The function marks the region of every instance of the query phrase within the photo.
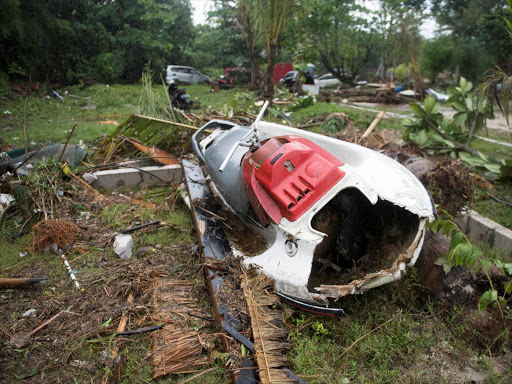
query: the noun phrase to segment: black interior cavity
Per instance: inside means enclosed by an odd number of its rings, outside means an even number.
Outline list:
[[[391,267],[394,261],[398,256],[406,251],[414,239],[419,227],[419,217],[403,208],[397,206],[388,201],[380,199],[374,206],[358,189],[351,188],[343,190],[339,193],[313,217],[312,224],[313,228],[327,235],[315,249],[312,270],[308,283],[308,288],[313,292],[313,288],[323,284],[347,284],[354,280],[362,278],[367,274]]]

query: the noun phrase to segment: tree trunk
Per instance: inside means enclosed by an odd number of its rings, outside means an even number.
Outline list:
[[[265,76],[264,86],[264,90],[263,94],[264,100],[269,100],[271,106],[274,92],[274,83],[273,79],[274,71],[275,57],[277,48],[275,44],[271,41],[269,45],[270,51],[269,49],[268,55],[267,68]]]
[[[248,50],[251,69],[251,88],[257,88],[258,76],[258,69],[257,58],[255,50],[254,32],[252,22],[244,7],[243,11],[245,16],[244,17],[243,30]]]

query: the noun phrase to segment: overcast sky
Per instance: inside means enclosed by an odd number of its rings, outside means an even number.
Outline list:
[[[213,0],[190,0],[193,8],[193,21],[194,25],[202,24],[206,23],[207,15],[208,11],[212,9],[214,2]],[[425,18],[421,29],[421,33],[424,37],[429,38],[434,37],[437,26],[435,20],[431,17]],[[373,8],[378,9],[378,0],[362,1],[371,9]]]

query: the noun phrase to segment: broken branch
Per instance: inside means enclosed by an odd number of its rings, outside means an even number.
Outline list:
[[[42,277],[40,278],[0,278],[0,289],[24,288],[29,288],[38,283],[42,282],[46,280],[46,278]]]
[[[164,324],[159,324],[161,325],[145,327],[133,330],[124,331],[115,333],[114,336],[121,336],[137,334],[143,333],[150,332],[163,328]]]
[[[79,176],[74,175],[71,171],[69,173],[71,177],[78,181],[83,186],[88,190],[94,194],[96,199],[101,200],[108,200],[107,197],[106,197],[97,191],[97,190],[92,187],[84,180]]]
[[[489,193],[485,193],[494,200],[502,204],[512,207],[512,203],[508,202],[509,201],[502,200]]]
[[[380,111],[374,120],[367,129],[361,137],[361,139],[363,139],[370,135],[380,121],[383,117],[385,115],[385,111]]]
[[[159,220],[155,220],[153,221],[136,226],[118,232],[118,234],[126,234],[131,233],[138,230],[142,229],[151,225],[159,225],[161,222]]]
[[[77,127],[78,123],[75,123],[72,128],[68,136],[64,146],[60,155],[57,161],[60,162],[64,154],[70,140],[70,139],[74,132],[76,127]]]

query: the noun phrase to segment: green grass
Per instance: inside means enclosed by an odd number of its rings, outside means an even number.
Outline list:
[[[472,147],[476,150],[481,152],[486,155],[494,158],[503,159],[512,159],[512,147],[509,147],[497,144],[492,143],[482,140],[478,138],[474,138],[471,143],[471,147]]]
[[[80,140],[88,141],[109,133],[113,131],[115,125],[98,125],[98,121],[111,120],[120,122],[136,110],[140,91],[140,85],[114,85],[108,87],[104,85],[97,85],[82,89],[75,87],[67,87],[58,91],[64,98],[63,102],[54,98],[46,99],[43,94],[39,95],[34,94],[27,98],[26,119],[26,125],[28,141],[41,142],[65,142],[71,128],[76,122],[77,128],[70,142],[76,143]],[[2,101],[1,109],[11,111],[14,117],[10,118],[5,115],[0,119],[0,132],[3,139],[13,145],[23,146],[24,98],[18,95]],[[84,109],[95,105],[95,110]],[[79,98],[73,98],[69,95],[79,96]],[[63,94],[68,90],[68,95]]]
[[[303,124],[309,119],[321,115],[326,115],[337,112],[344,112],[352,121],[353,126],[363,130],[367,128],[375,118],[377,114],[371,112],[331,103],[321,102],[314,103],[314,105],[304,108],[292,113],[292,122],[295,124]],[[400,120],[392,118],[385,118],[381,120],[376,129],[381,130],[387,129],[390,130],[404,131],[404,128],[401,123]],[[312,129],[313,132],[323,133],[318,128],[316,130]]]
[[[296,373],[307,378],[307,382],[312,384],[352,382],[390,383],[403,382],[428,383],[434,378],[431,372],[427,377],[421,369],[424,364],[414,367],[431,350],[437,348],[440,343],[450,344],[454,353],[465,359],[466,347],[454,338],[449,326],[435,312],[433,303],[430,311],[425,309],[426,304],[418,296],[420,291],[414,272],[411,275],[391,285],[372,290],[360,296],[347,297],[340,300],[337,305],[345,308],[351,318],[346,320],[332,319],[303,314],[292,317],[291,321],[294,325],[291,336],[292,348],[288,354],[295,366]],[[372,332],[376,328],[385,323],[382,327]]]
[[[482,215],[489,218],[503,226],[512,229],[512,207],[497,202],[488,196],[487,193],[490,193],[496,197],[505,201],[512,202],[511,196],[512,196],[510,183],[502,182],[494,182],[495,189],[491,191],[481,189],[477,187],[475,189],[474,203],[472,208]]]
[[[201,104],[199,111],[211,110],[212,109],[220,111],[224,113],[225,111],[225,107],[233,107],[232,102],[236,95],[240,93],[246,94],[247,90],[240,87],[236,87],[226,90],[221,90],[217,93],[210,92],[210,87],[204,85],[196,84],[194,85],[184,86],[192,98],[197,98],[200,100]],[[254,102],[254,96],[252,96],[250,99]],[[192,112],[197,114],[197,110]]]
[[[115,125],[98,125],[99,121],[112,120],[120,123],[131,114],[136,112],[139,101],[141,87],[137,84],[131,85],[96,85],[83,89],[79,87],[67,87],[59,89],[59,93],[64,97],[64,101],[54,98],[47,99],[44,93],[27,96],[26,122],[28,141],[41,142],[64,142],[68,136],[70,130],[76,122],[77,126],[70,143],[77,143],[81,140],[89,141],[110,133],[114,130]],[[24,105],[24,97],[12,93],[9,98],[0,98],[0,108],[2,112],[6,110],[11,112],[12,116],[0,114],[0,137],[5,141],[17,147],[23,147]],[[193,98],[198,98],[201,102],[201,109],[192,111],[198,114],[207,109],[216,109],[224,112],[224,105],[230,106],[232,98],[238,93],[245,91],[239,87],[229,90],[222,90],[218,93],[209,92],[210,87],[203,85],[184,86]],[[153,89],[161,98],[165,100],[164,87],[154,84]],[[96,107],[92,111],[89,107]]]
[[[479,132],[477,134],[478,136],[485,137],[496,140],[508,143],[512,143],[512,132],[508,131],[499,130],[495,129],[491,129],[491,130]]]

